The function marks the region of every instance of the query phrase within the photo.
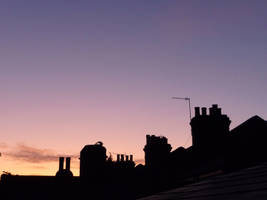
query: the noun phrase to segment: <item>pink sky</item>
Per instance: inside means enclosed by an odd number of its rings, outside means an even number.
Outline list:
[[[210,106],[216,102],[232,121],[232,128],[256,114],[267,120],[266,93],[267,78],[266,15],[267,2],[263,1],[215,1],[205,0],[200,2],[190,1],[163,1],[157,0],[141,2],[118,1],[63,2],[45,1],[28,1],[23,3],[19,1],[4,1],[0,3],[1,34],[0,41],[0,108],[2,115],[0,115],[0,170],[20,174],[55,174],[58,168],[57,157],[61,155],[74,155],[72,167],[74,174],[78,175],[79,162],[77,158],[84,145],[102,141],[108,152],[132,154],[136,160],[141,161],[144,157],[145,134],[165,135],[173,148],[191,145],[188,106],[186,101],[171,100],[171,96],[191,97],[192,106]],[[34,156],[40,159],[28,159]]]

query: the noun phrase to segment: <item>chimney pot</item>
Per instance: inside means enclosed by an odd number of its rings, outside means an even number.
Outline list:
[[[68,157],[66,159],[66,170],[70,171],[70,163],[71,159],[72,158]]]
[[[117,162],[121,161],[120,160],[120,154],[117,154]]]
[[[64,161],[64,157],[59,157],[59,171],[63,170]]]
[[[195,107],[195,116],[199,116],[200,114],[200,108],[199,107]]]
[[[216,108],[218,108],[218,104],[212,104],[212,108],[218,109]]]
[[[207,108],[205,107],[200,108],[202,109],[202,115],[207,115]]]

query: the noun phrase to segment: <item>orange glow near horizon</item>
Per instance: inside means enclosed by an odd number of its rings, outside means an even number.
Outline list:
[[[55,175],[58,170],[58,162],[55,161],[51,162],[34,163],[30,163],[23,161],[16,161],[12,159],[4,158],[2,156],[1,161],[0,169],[2,173],[6,172],[10,173],[14,175],[38,175],[51,176],[55,176]],[[79,176],[79,160],[75,159],[74,161],[72,158],[71,165],[71,170],[74,176]],[[144,161],[140,160],[136,161],[136,165],[140,164],[144,164]]]
[[[34,163],[30,163],[23,161],[16,161],[12,159],[5,158],[1,158],[1,164],[0,168],[1,172],[5,171],[10,173],[14,175],[40,175],[55,176],[55,175],[58,170],[58,162],[48,162]],[[78,162],[73,162],[72,160],[71,165],[71,170],[74,176],[79,176],[79,166]]]
[[[26,155],[26,156],[22,154],[24,160],[21,159],[23,158],[19,158],[20,154],[20,152],[16,152],[18,153],[17,155],[9,153],[5,154],[5,152],[1,154],[0,161],[0,171],[4,173],[5,172],[10,173],[14,175],[37,175],[54,176],[58,170],[59,164],[58,159],[57,157],[56,159],[54,155],[46,155],[46,157],[42,157],[44,156],[39,154],[40,158],[30,157],[33,155],[37,156],[38,155],[38,151],[42,152],[44,150],[38,150],[38,149],[26,146],[27,149],[33,150],[30,155]],[[79,176],[79,160],[76,155],[76,157],[71,157],[71,170],[74,176]],[[144,160],[142,159],[136,159],[135,161],[136,165],[140,164],[144,164]],[[55,161],[47,161],[41,159],[47,158],[51,159],[51,158]],[[114,152],[112,155],[113,161],[115,157],[115,156]]]

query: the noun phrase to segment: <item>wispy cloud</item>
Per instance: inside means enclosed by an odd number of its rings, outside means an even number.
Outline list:
[[[2,142],[0,142],[0,146],[1,150],[3,149],[7,149],[8,147],[8,145],[6,143]]]
[[[2,154],[10,158],[27,162],[33,163],[52,162],[58,161],[58,158],[61,156],[69,156],[73,158],[78,158],[78,154],[76,155],[65,155],[59,154],[53,150],[49,149],[44,149],[28,146],[24,144],[17,144],[14,149],[13,147],[10,151],[4,152]]]
[[[55,151],[56,150],[49,149],[45,149],[29,146],[21,143],[14,146],[7,145],[6,143],[0,143],[0,148],[4,149],[6,150],[2,152],[2,156],[4,156],[16,161],[21,161],[34,164],[34,163],[37,164],[49,162],[57,162],[59,157],[61,156],[66,157],[68,156],[72,158],[72,167],[75,168],[79,168],[79,162],[78,157],[79,159],[79,154],[60,154]],[[144,164],[144,159],[137,159],[133,161],[137,164]],[[36,168],[42,168],[39,164]]]

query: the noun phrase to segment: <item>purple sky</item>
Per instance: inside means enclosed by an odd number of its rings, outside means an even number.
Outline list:
[[[267,0],[204,0],[200,1],[186,0],[174,1],[168,0],[122,1],[67,1],[38,1],[2,0],[0,4],[0,111],[0,143],[2,147],[23,144],[37,148],[52,149],[61,154],[77,154],[85,144],[90,144],[101,140],[110,152],[133,153],[138,160],[143,158],[143,147],[145,143],[145,134],[150,133],[167,136],[174,149],[185,144],[190,132],[187,102],[170,99],[172,96],[191,97],[192,106],[209,106],[216,102],[232,120],[232,128],[255,114],[267,119],[267,66]],[[1,170],[17,170],[4,164],[4,157],[0,157]],[[185,145],[190,146],[191,141]]]

